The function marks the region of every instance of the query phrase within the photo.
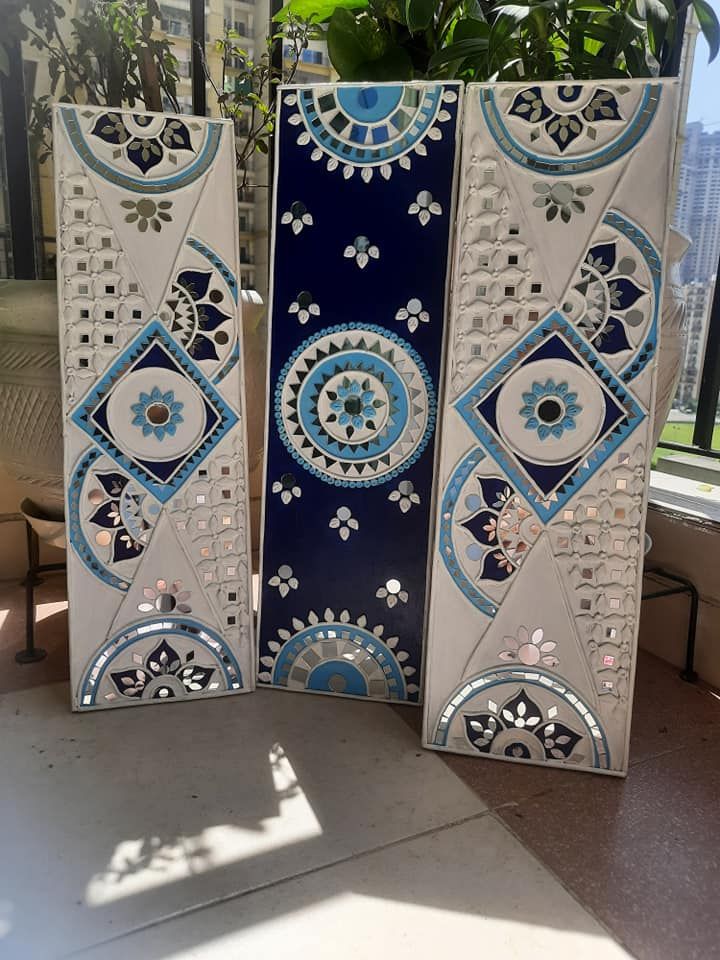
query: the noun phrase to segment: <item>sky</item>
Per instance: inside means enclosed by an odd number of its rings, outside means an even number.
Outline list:
[[[696,48],[688,111],[688,121],[700,120],[712,129],[720,129],[720,61],[720,54],[713,62],[708,65],[708,47],[703,37],[699,35]],[[712,6],[716,6],[715,0]]]

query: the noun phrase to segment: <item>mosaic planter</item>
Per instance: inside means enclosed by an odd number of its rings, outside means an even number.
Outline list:
[[[279,95],[269,371],[259,643],[259,682],[282,689],[418,703],[420,693],[429,532],[433,497],[436,406],[441,370],[461,88],[458,84],[408,83],[283,88]]]
[[[424,745],[438,750],[621,774],[626,771],[640,599],[643,536],[649,463],[670,160],[674,137],[675,89],[674,82],[616,81],[561,85],[470,85],[466,92],[457,244],[447,362],[429,626],[424,729]]]
[[[71,678],[75,710],[221,695],[253,689],[251,580],[238,301],[238,259],[233,128],[230,122],[59,105],[54,116],[62,382],[65,424],[66,513],[68,537]]]

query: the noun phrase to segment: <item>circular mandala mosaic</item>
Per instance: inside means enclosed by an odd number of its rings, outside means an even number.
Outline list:
[[[383,700],[418,700],[419,686],[412,680],[417,670],[408,663],[409,655],[398,648],[399,637],[385,637],[383,625],[369,626],[366,616],[362,615],[353,621],[348,610],[343,610],[337,615],[330,609],[326,609],[322,618],[312,611],[308,612],[307,623],[297,618],[293,618],[293,631],[282,629],[278,631],[279,640],[268,643],[269,654],[261,657],[262,669],[258,676],[260,682],[294,689],[348,696],[368,697]]]
[[[131,700],[156,702],[168,699],[216,695],[225,691],[242,689],[243,683],[240,667],[232,651],[222,638],[204,624],[191,619],[166,616],[162,621],[147,621],[130,626],[106,641],[88,662],[79,689],[80,706],[87,709],[96,706],[120,706]]]
[[[121,112],[90,108],[80,111],[62,110],[61,115],[71,145],[87,167],[105,180],[129,191],[153,195],[183,188],[194,182],[207,171],[214,159],[219,145],[222,127],[212,123],[202,125],[189,118]]]
[[[556,358],[549,358],[521,366],[511,373],[503,385],[497,405],[497,420],[499,432],[506,443],[520,455],[535,462],[554,464],[582,455],[594,443],[602,428],[605,414],[604,395],[597,378],[577,364]]]
[[[436,123],[450,121],[451,115],[441,104],[457,101],[456,91],[439,84],[389,84],[370,86],[315,87],[287,95],[284,103],[299,110],[289,116],[289,123],[304,127],[298,137],[298,144],[313,144],[312,160],[327,159],[327,169],[334,170],[341,166],[346,178],[352,176],[356,168],[360,168],[363,180],[370,181],[374,167],[379,167],[381,175],[387,179],[391,176],[393,162],[397,161],[406,169],[411,167],[409,152],[426,155],[425,139],[439,140],[443,136]]]
[[[433,740],[436,745],[461,753],[482,753],[516,760],[570,764],[610,770],[611,764],[606,735],[598,718],[566,683],[535,667],[531,670],[516,668],[496,668],[464,681],[447,702],[440,714]]]
[[[409,344],[391,332],[379,327],[350,324],[323,331],[303,343],[288,360],[280,375],[275,396],[275,416],[280,436],[294,459],[323,480],[341,486],[376,485],[396,476],[417,460],[427,445],[435,425],[435,394],[431,379],[421,358]]]

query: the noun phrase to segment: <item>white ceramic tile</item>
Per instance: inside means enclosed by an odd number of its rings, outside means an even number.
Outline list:
[[[426,746],[460,753],[621,773],[625,772],[634,674],[651,422],[669,168],[674,132],[675,82],[615,81],[606,83],[469,86],[465,97],[462,176],[443,417],[429,627],[424,735]]]
[[[485,805],[436,756],[420,749],[415,733],[391,707],[260,691],[251,697],[195,702],[151,712],[137,710],[71,714],[67,709],[67,686],[62,683],[0,698],[3,774],[0,783],[0,956],[16,958],[24,951],[43,960],[204,903],[271,883],[484,811]]]
[[[54,128],[58,238],[58,283],[64,396],[72,701],[76,710],[248,691],[254,688],[250,587],[248,503],[239,329],[239,276],[233,128],[230,122],[62,105],[55,107]]]
[[[629,956],[494,817],[485,817],[381,851],[161,925],[91,951],[88,957],[100,960],[140,956],[145,960],[218,960],[234,956],[279,957],[291,952],[296,957],[333,960],[339,955],[356,960],[377,956],[411,960],[430,960],[454,954],[538,960],[620,960]]]

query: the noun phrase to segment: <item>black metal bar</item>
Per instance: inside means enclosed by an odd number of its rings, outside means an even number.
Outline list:
[[[704,354],[704,358],[693,437],[693,445],[711,449],[720,389],[720,283],[715,282],[713,298],[708,325],[708,332]],[[720,256],[719,258],[717,275],[720,275]]]
[[[43,581],[37,576],[40,568],[39,557],[39,538],[29,523],[26,521],[26,531],[28,562],[27,574],[24,582],[26,594],[26,644],[24,649],[19,651],[15,655],[15,660],[20,664],[34,663],[44,659],[47,655],[44,649],[35,647],[34,639],[35,623],[35,615],[34,592],[36,586]]]
[[[33,229],[31,177],[24,78],[21,45],[17,41],[6,45],[9,69],[7,75],[0,73],[0,93],[2,100],[10,227],[11,233],[13,275],[15,279],[33,280],[37,278],[36,250]]]
[[[660,440],[657,445],[657,447],[671,450],[720,460],[720,450],[714,450],[707,448],[696,447],[696,446]]]
[[[190,29],[191,37],[191,68],[192,90],[192,108],[194,115],[206,117],[207,111],[206,80],[205,74],[204,59],[206,27],[205,14],[205,0],[190,0],[191,25]]]
[[[688,682],[694,682],[699,678],[694,668],[697,623],[699,604],[699,594],[693,582],[687,578],[670,572],[658,567],[646,570],[645,575],[663,578],[681,585],[677,588],[668,588],[649,594],[643,594],[643,600],[683,593],[687,593],[690,598],[690,605],[686,645],[685,666],[680,675],[682,679]]]
[[[273,46],[271,56],[271,61],[273,69],[276,75],[281,76],[283,67],[283,44],[282,40],[278,40]],[[276,33],[280,32],[273,19],[283,6],[283,0],[270,0],[269,7],[269,15],[268,36],[272,36]]]
[[[268,190],[267,194],[268,224],[272,225],[268,232],[267,240],[268,248],[268,257],[271,258],[270,238],[272,234],[275,158],[275,134],[269,138],[268,148],[267,168]],[[283,66],[284,51],[282,38],[274,42],[270,51],[271,74],[278,78],[281,83],[284,75]],[[277,32],[281,32],[272,19],[283,8],[283,0],[269,0],[269,11],[268,36],[272,37]],[[268,106],[273,109],[277,101],[277,83],[270,82],[268,89]],[[273,128],[277,133],[279,122],[279,115]]]
[[[642,600],[647,600],[679,594],[683,594],[688,593],[687,587],[683,587],[669,588],[651,593],[642,594]]]

